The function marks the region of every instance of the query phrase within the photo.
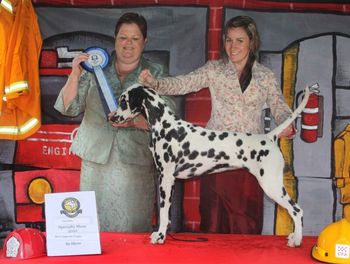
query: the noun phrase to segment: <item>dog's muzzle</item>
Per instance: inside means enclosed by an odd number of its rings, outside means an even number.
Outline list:
[[[120,123],[125,121],[125,118],[121,117],[123,116],[113,115],[110,119],[110,121],[116,123]]]

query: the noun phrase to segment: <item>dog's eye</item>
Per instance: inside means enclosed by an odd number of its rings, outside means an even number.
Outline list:
[[[125,100],[124,99],[119,102],[119,106],[123,111],[127,109],[127,104]]]

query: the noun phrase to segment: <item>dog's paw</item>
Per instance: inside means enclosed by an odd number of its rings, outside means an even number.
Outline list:
[[[151,241],[149,241],[153,244],[164,244],[166,235],[162,232],[158,232],[160,231],[156,232],[153,232],[150,237],[151,239]]]
[[[302,241],[302,237],[300,236],[298,236],[294,233],[290,233],[288,237],[288,241],[287,245],[290,247],[298,247],[300,246]]]

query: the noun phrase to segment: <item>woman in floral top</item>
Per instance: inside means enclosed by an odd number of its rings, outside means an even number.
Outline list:
[[[256,25],[252,18],[245,16],[240,16],[230,19],[226,24],[224,30],[224,56],[218,60],[209,61],[202,67],[188,74],[171,77],[155,79],[148,70],[142,71],[138,80],[145,85],[153,88],[163,94],[172,95],[180,95],[198,91],[206,87],[210,90],[212,108],[210,119],[207,124],[207,128],[217,130],[223,130],[254,133],[264,133],[261,124],[263,106],[267,103],[277,124],[282,123],[292,112],[285,102],[273,72],[256,61],[260,40]],[[262,229],[263,207],[263,192],[253,176],[243,169],[237,170],[201,178],[201,195],[200,200],[201,222],[201,231],[225,233],[261,233]],[[280,137],[291,138],[295,132],[294,126],[292,125],[281,133]]]

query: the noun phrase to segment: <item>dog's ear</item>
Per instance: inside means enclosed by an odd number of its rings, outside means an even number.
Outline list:
[[[140,86],[130,90],[129,95],[129,106],[132,113],[141,112],[142,110],[142,104],[145,99],[147,96],[147,94],[142,86]]]

